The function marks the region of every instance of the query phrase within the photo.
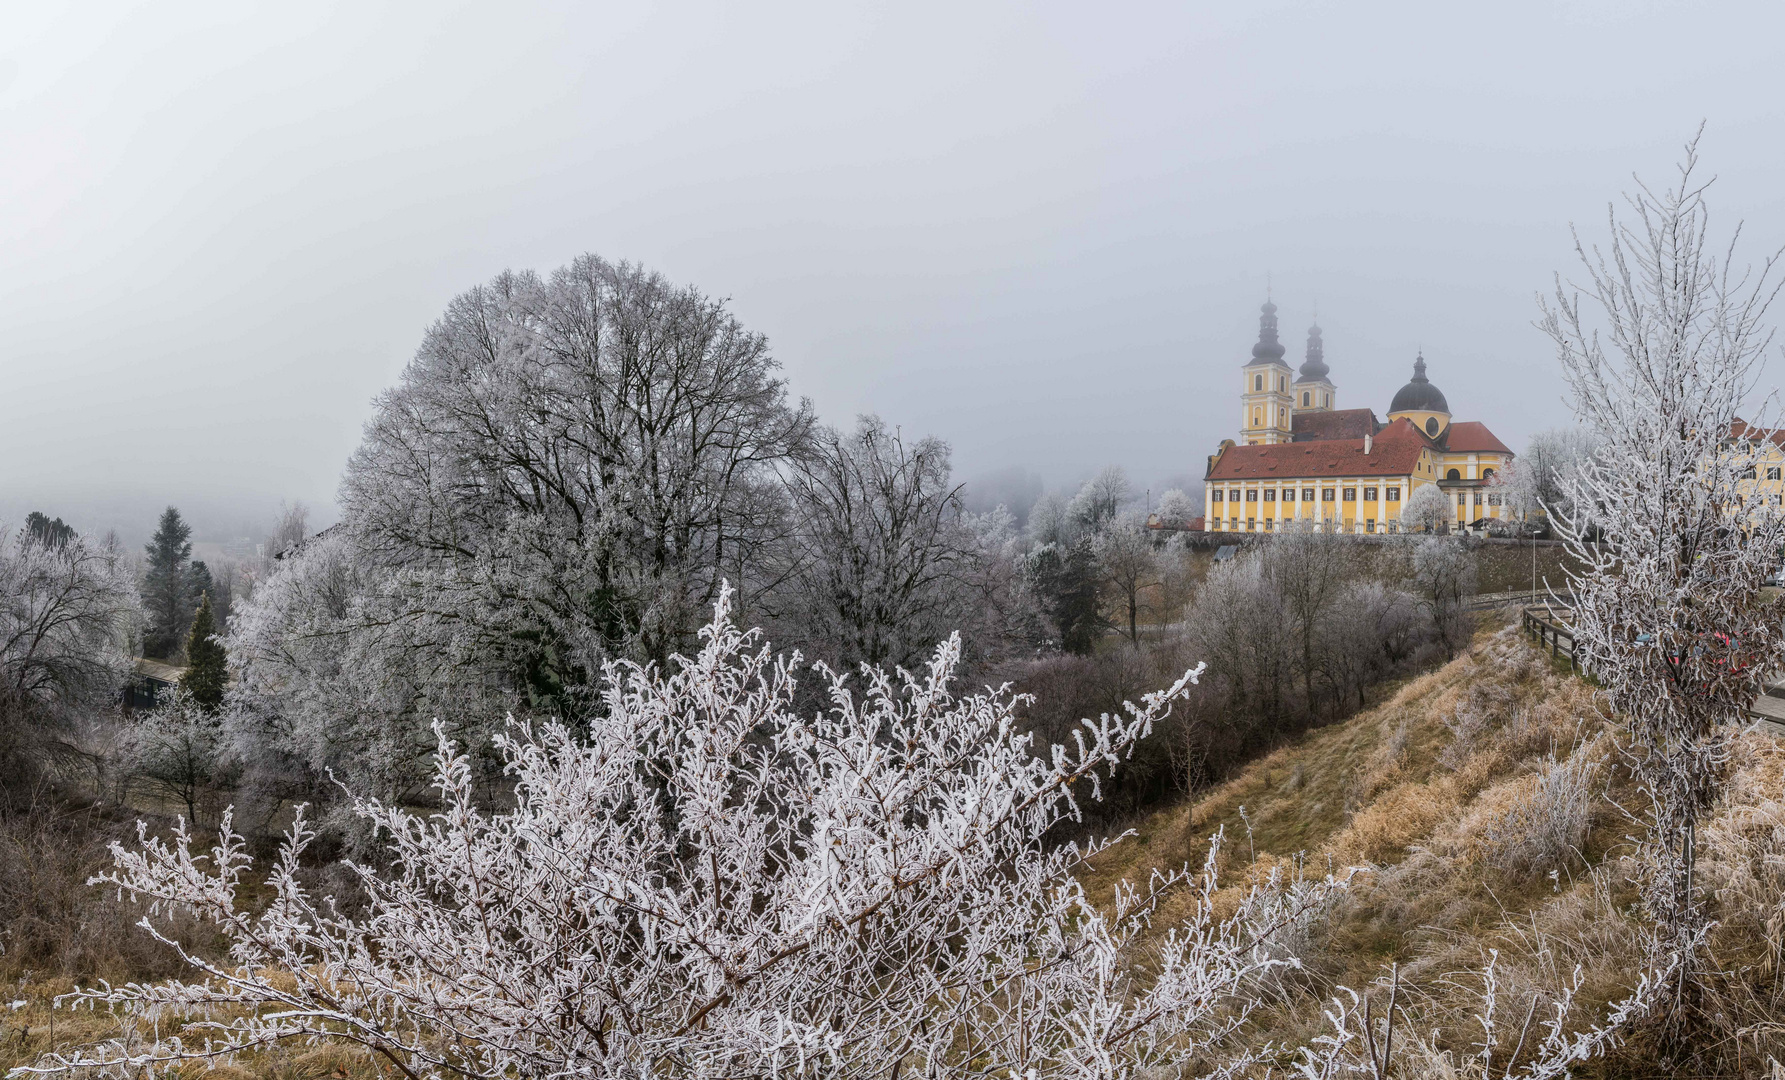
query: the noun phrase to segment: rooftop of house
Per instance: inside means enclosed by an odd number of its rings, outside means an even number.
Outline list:
[[[1433,448],[1432,442],[1403,417],[1384,425],[1372,437],[1340,438],[1269,445],[1228,446],[1215,460],[1206,478],[1216,481],[1231,480],[1357,476],[1399,476],[1412,474],[1423,452]]]

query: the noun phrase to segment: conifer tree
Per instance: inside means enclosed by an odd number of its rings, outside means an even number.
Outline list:
[[[174,650],[186,625],[188,585],[185,569],[191,550],[190,538],[191,528],[183,521],[176,507],[169,506],[161,516],[158,528],[146,550],[148,566],[142,590],[149,623],[144,639],[144,654],[153,657],[166,657]]]
[[[217,637],[213,609],[209,595],[205,593],[201,597],[185,646],[189,667],[180,679],[180,688],[188,693],[195,704],[207,710],[215,710],[222,705],[226,671],[226,655],[224,647]]]
[[[64,549],[69,541],[76,537],[75,530],[58,518],[52,520],[42,513],[33,511],[26,518],[26,533],[34,540],[49,548]]]

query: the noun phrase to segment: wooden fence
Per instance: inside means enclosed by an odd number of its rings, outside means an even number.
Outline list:
[[[1539,606],[1528,606],[1522,609],[1521,621],[1525,630],[1537,638],[1540,646],[1547,646],[1553,658],[1559,659],[1565,656],[1572,672],[1581,670],[1575,654],[1575,637],[1572,629],[1565,620],[1565,610],[1554,605]]]

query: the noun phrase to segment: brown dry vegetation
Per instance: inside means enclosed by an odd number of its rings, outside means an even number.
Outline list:
[[[1495,624],[1478,633],[1469,651],[1438,671],[1410,680],[1383,704],[1272,752],[1197,800],[1138,821],[1135,836],[1100,857],[1089,882],[1097,893],[1123,877],[1141,879],[1153,867],[1200,861],[1217,829],[1226,833],[1220,862],[1231,891],[1297,859],[1314,872],[1360,864],[1372,867],[1328,917],[1302,956],[1309,971],[1260,1021],[1273,1040],[1295,1043],[1319,1030],[1322,1003],[1338,985],[1376,988],[1397,964],[1411,1037],[1395,1074],[1408,1077],[1468,1076],[1461,1059],[1479,1043],[1480,972],[1491,950],[1499,951],[1501,1056],[1510,1052],[1533,999],[1540,1019],[1581,966],[1580,1027],[1629,990],[1642,967],[1625,838],[1640,827],[1616,807],[1637,808],[1617,751],[1617,728],[1600,713],[1591,686],[1553,665],[1512,627]],[[1577,1070],[1577,1076],[1764,1076],[1773,1056],[1785,1061],[1785,1034],[1772,1025],[1785,1018],[1780,940],[1785,927],[1785,751],[1771,736],[1751,732],[1737,738],[1729,796],[1704,827],[1702,876],[1721,923],[1712,947],[1714,971],[1690,1057],[1664,1066],[1641,1030],[1612,1057]]]
[[[1441,669],[1406,682],[1384,702],[1346,721],[1306,733],[1195,800],[1138,821],[1137,834],[1100,858],[1089,883],[1105,893],[1120,877],[1142,879],[1152,867],[1200,861],[1215,830],[1226,830],[1222,867],[1234,899],[1242,885],[1299,859],[1314,870],[1358,864],[1373,867],[1298,947],[1308,970],[1284,984],[1249,1036],[1292,1046],[1320,1031],[1322,1003],[1338,985],[1370,989],[1380,1001],[1389,964],[1399,965],[1406,1019],[1395,1075],[1409,1079],[1472,1076],[1461,1059],[1475,1050],[1481,970],[1490,949],[1500,953],[1502,1055],[1510,1051],[1529,1003],[1540,1015],[1581,965],[1580,1027],[1629,988],[1641,964],[1623,855],[1634,826],[1612,804],[1628,800],[1613,725],[1598,712],[1590,685],[1551,664],[1508,626],[1480,630],[1468,651]],[[1781,937],[1785,930],[1785,750],[1768,735],[1738,738],[1728,799],[1703,827],[1702,879],[1720,918],[1696,1058],[1663,1067],[1641,1031],[1612,1057],[1577,1070],[1579,1077],[1765,1076],[1771,1057],[1784,1057]],[[101,841],[121,830],[89,811],[87,819],[14,818],[0,875],[31,880],[7,893],[8,951],[0,960],[0,1069],[27,1063],[52,1046],[65,1048],[117,1034],[113,1017],[49,1009],[52,997],[92,979],[165,975],[172,961],[124,929],[136,914],[114,898],[78,883],[104,860]],[[246,1058],[227,1070],[237,1076],[370,1077],[379,1071],[355,1049],[289,1046]]]

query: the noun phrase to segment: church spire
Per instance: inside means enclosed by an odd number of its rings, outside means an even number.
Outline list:
[[[1322,335],[1321,329],[1317,323],[1309,327],[1307,342],[1306,358],[1299,370],[1303,380],[1314,381],[1326,378],[1330,370],[1324,362]]]
[[[1259,342],[1252,349],[1253,362],[1281,363],[1286,350],[1278,339],[1277,307],[1268,299],[1261,309]]]

